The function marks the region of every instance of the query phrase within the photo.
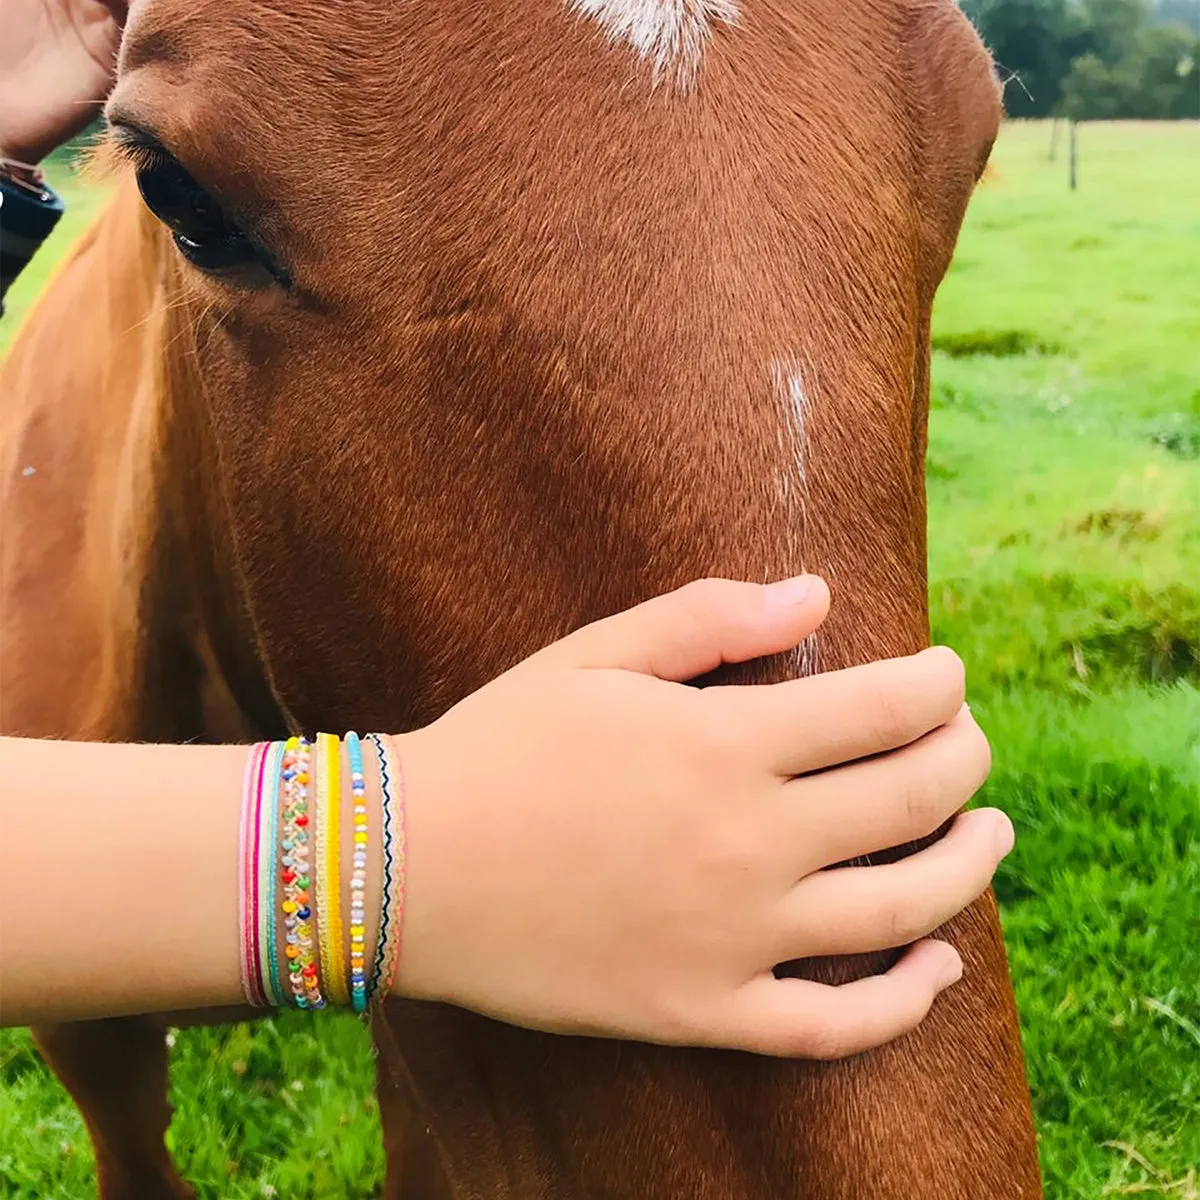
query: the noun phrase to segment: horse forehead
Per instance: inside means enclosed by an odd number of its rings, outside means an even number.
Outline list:
[[[266,60],[288,60],[344,40],[343,31],[355,27],[349,11],[352,5],[330,5],[301,0],[285,3],[280,0],[132,0],[129,6],[121,54],[121,69],[127,73],[143,66],[185,66],[197,60],[227,55],[231,61],[251,47]],[[255,60],[243,58],[238,65],[253,72]]]
[[[209,93],[202,107],[218,112],[212,94],[234,96],[258,106],[321,120],[336,108],[338,130],[357,120],[369,121],[378,134],[382,120],[406,111],[403,91],[416,83],[421,93],[435,96],[444,111],[502,109],[501,91],[533,92],[536,78],[555,92],[557,117],[584,108],[582,94],[599,88],[606,94],[605,117],[619,104],[632,104],[649,124],[653,109],[689,110],[707,72],[736,70],[741,98],[725,110],[754,109],[757,97],[790,95],[797,82],[779,67],[794,56],[796,36],[809,45],[802,69],[811,83],[838,87],[845,120],[863,114],[870,105],[852,93],[865,58],[871,73],[894,52],[889,21],[836,19],[840,31],[811,39],[802,31],[828,25],[827,0],[798,0],[795,10],[782,14],[748,0],[508,0],[494,7],[471,0],[415,0],[382,8],[368,0],[132,0],[120,62],[124,75],[146,65],[166,70]],[[771,76],[769,84],[754,71],[756,59]],[[852,26],[856,49],[848,53],[846,35]],[[808,123],[824,139],[819,119]],[[715,90],[728,98],[728,85]]]
[[[529,312],[531,280],[548,277],[558,290],[578,286],[600,307],[599,297],[571,274],[575,261],[591,263],[610,285],[609,310],[718,303],[697,280],[744,280],[757,313],[768,290],[793,317],[824,305],[825,293],[847,294],[884,259],[907,263],[911,184],[911,106],[900,102],[899,22],[829,0],[801,0],[784,14],[757,0],[512,0],[493,6],[469,0],[429,0],[385,7],[372,24],[370,0],[134,0],[122,68],[178,63],[175,91],[138,87],[152,117],[201,131],[201,164],[253,179],[265,201],[336,286],[361,297],[370,283],[386,284],[380,297],[437,282],[452,309],[482,274]],[[683,63],[700,52],[699,86],[688,93],[652,85],[647,73]],[[355,179],[355,204],[346,206],[340,179]],[[649,312],[645,320],[668,333],[666,319]],[[672,248],[667,270],[658,269],[661,247]]]
[[[286,26],[293,35],[302,30],[305,36],[287,47],[290,53],[319,52],[335,34],[339,43],[364,30],[364,21],[354,19],[354,3],[334,5],[298,0],[133,0],[128,9],[124,55],[126,70],[148,63],[180,62],[205,51],[219,51],[249,36]],[[718,30],[735,25],[741,17],[741,0],[539,0],[540,17],[550,14],[565,22],[577,21],[597,29],[608,43],[626,48],[641,62],[656,81],[666,74],[686,89],[694,82],[705,48]],[[410,4],[406,20],[436,22],[429,6]],[[462,33],[468,34],[473,21],[462,21]],[[518,12],[527,7],[515,1],[508,6]]]

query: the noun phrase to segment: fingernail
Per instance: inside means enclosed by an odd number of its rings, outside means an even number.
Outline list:
[[[961,979],[963,972],[963,964],[961,958],[955,953],[946,964],[939,978],[937,987],[939,991],[943,990]]]
[[[768,599],[771,603],[780,607],[798,606],[810,597],[816,583],[816,577],[809,575],[802,575],[767,584]]]
[[[1010,819],[1003,813],[999,813],[995,837],[996,850],[999,857],[1004,857],[1012,850],[1015,840],[1015,831]]]

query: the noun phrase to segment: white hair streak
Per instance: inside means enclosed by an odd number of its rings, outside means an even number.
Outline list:
[[[678,86],[687,88],[692,83],[715,24],[733,25],[740,16],[737,0],[568,0],[573,8],[596,21],[611,42],[625,42],[635,50],[640,58],[650,63],[655,82],[673,68]]]

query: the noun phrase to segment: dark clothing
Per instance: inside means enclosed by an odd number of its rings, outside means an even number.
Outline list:
[[[0,173],[0,312],[3,312],[3,300],[8,288],[29,261],[60,219],[64,209],[61,199],[43,182],[28,185]]]

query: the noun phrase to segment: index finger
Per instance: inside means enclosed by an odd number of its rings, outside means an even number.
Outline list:
[[[946,647],[934,647],[911,656],[887,660],[777,684],[738,686],[715,686],[705,690],[705,701],[726,709],[718,718],[746,731],[747,738],[769,767],[784,777],[805,774],[906,746],[952,719],[962,708],[965,690],[965,672],[960,658]]]

